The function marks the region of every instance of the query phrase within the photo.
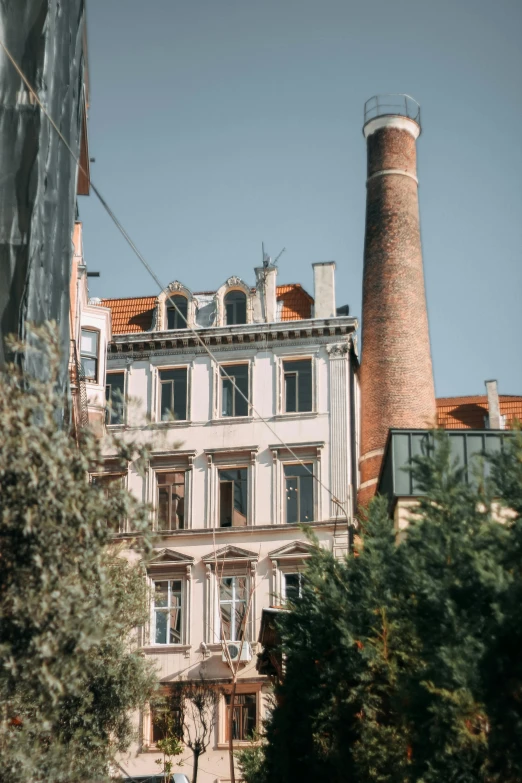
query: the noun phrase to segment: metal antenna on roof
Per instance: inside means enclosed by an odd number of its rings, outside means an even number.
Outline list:
[[[262,249],[263,267],[266,268],[270,266],[275,266],[283,253],[285,252],[286,248],[284,247],[278,255],[272,262],[272,260],[268,253],[265,252],[264,246],[264,242],[262,242]]]

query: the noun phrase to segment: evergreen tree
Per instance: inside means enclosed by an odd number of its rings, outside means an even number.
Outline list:
[[[133,529],[143,532],[140,545],[147,546],[147,512],[124,490],[116,490],[106,497],[101,488],[88,482],[88,473],[102,467],[99,440],[89,431],[82,434],[81,447],[58,425],[62,401],[54,391],[59,352],[55,331],[48,325],[34,331],[32,343],[45,380],[25,376],[13,365],[0,375],[0,621],[0,765],[2,781],[21,783],[93,781],[104,779],[114,752],[127,748],[131,735],[129,712],[147,700],[156,679],[138,652],[133,629],[145,620],[147,594],[142,571],[126,562],[112,545],[110,531],[122,518],[132,519]],[[112,445],[123,472],[130,460],[138,456],[132,447]]]
[[[494,458],[492,468],[493,496],[500,501],[495,513],[502,519],[501,527],[508,532],[508,541],[503,551],[502,570],[506,585],[496,605],[495,622],[481,672],[485,685],[485,700],[489,724],[489,749],[492,768],[502,783],[518,783],[522,778],[522,539],[522,434],[519,430],[513,438],[506,442],[503,451]]]
[[[429,454],[415,460],[414,473],[420,495],[406,534],[398,544],[384,499],[374,499],[361,529],[361,546],[343,562],[317,547],[307,571],[303,596],[280,620],[281,648],[285,658],[284,681],[276,687],[277,703],[265,730],[267,741],[262,779],[279,783],[318,777],[339,783],[434,783],[443,780],[456,783],[512,783],[522,780],[522,667],[520,663],[522,598],[522,448],[520,436],[493,460],[492,479],[487,478],[488,467],[479,462],[469,474],[451,460],[448,436],[435,432]],[[495,497],[510,510],[501,525]]]

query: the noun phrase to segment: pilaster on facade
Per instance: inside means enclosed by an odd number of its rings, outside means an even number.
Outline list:
[[[351,515],[350,502],[350,455],[347,446],[350,436],[349,420],[350,402],[349,363],[349,344],[347,341],[328,345],[326,349],[329,357],[330,391],[330,487],[332,494],[330,501],[330,514],[332,518],[345,515],[348,519]]]

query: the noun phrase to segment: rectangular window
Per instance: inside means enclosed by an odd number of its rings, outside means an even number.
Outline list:
[[[107,500],[108,500],[123,488],[124,484],[124,476],[120,474],[102,474],[100,475],[92,476],[92,484],[99,487]],[[111,528],[115,532],[121,532],[123,528],[123,523],[122,519],[117,521],[112,521]],[[106,520],[108,525],[110,520]]]
[[[220,613],[221,619],[222,637],[227,641],[239,641],[247,636],[245,627],[246,621],[247,593],[248,578],[245,576],[222,577],[219,587]]]
[[[285,486],[286,494],[286,523],[312,522],[314,518],[314,488],[313,484],[314,480],[311,471],[313,471],[313,466],[311,463],[306,465],[284,465]]]
[[[302,588],[304,577],[300,571],[296,573],[287,573],[283,574],[284,596],[283,596],[286,601],[294,602],[302,597]]]
[[[187,367],[175,369],[159,370],[160,399],[161,421],[183,420],[187,420]]]
[[[182,644],[182,581],[179,579],[154,582],[154,625],[153,634],[154,644]]]
[[[248,416],[248,403],[245,398],[249,398],[249,364],[238,364],[236,365],[228,365],[220,368],[222,401],[222,417],[235,416]],[[241,396],[241,391],[245,397]]]
[[[235,693],[232,722],[232,740],[248,740],[252,738],[257,727],[257,693]],[[229,740],[230,724],[231,695],[226,693],[225,698],[227,707],[226,714],[226,730],[225,734],[227,742]]]
[[[86,380],[95,383],[98,379],[98,354],[99,334],[97,331],[82,329],[81,331],[80,352],[82,372]]]
[[[124,423],[125,405],[125,372],[108,373],[106,377],[106,423],[109,425],[119,425]]]
[[[163,691],[153,704],[151,704],[151,740],[154,745],[159,741],[173,736],[182,740],[183,734],[183,707],[182,703],[183,695],[180,689],[170,688]]]
[[[220,527],[226,527],[245,526],[247,522],[248,478],[248,468],[233,468],[235,469],[219,470],[219,517]]]
[[[313,399],[312,386],[312,359],[305,359],[303,360],[291,360],[283,362],[284,388],[284,412],[305,412],[312,411],[312,403]]]
[[[175,530],[184,529],[185,515],[185,471],[171,471],[169,472],[159,472],[156,474],[157,488],[157,528],[160,530]]]

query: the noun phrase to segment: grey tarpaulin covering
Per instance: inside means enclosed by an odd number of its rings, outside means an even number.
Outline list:
[[[25,322],[52,319],[58,321],[63,350],[60,385],[63,392],[67,387],[67,366],[69,346],[69,284],[72,250],[72,234],[75,215],[77,166],[60,139],[38,107],[4,52],[0,49],[0,339],[0,365],[5,359],[4,336],[13,332],[23,336]],[[77,155],[79,150],[83,105],[83,60],[84,0],[0,0],[0,36],[38,94],[40,99]],[[39,368],[32,366],[27,368],[37,373]]]

